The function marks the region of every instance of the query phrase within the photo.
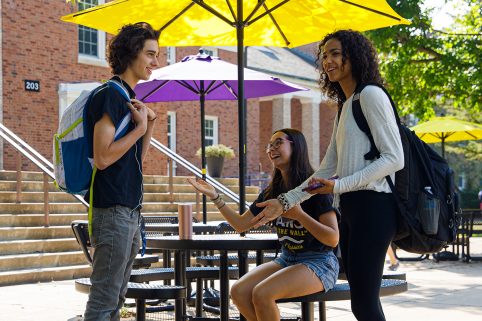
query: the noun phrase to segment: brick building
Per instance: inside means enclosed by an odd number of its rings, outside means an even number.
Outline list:
[[[110,37],[101,32],[60,21],[60,17],[71,12],[70,4],[62,0],[33,1],[29,0],[2,0],[0,4],[0,42],[1,46],[0,87],[0,121],[48,159],[52,159],[52,139],[57,127],[60,113],[85,89],[90,89],[111,76],[105,57],[105,46]],[[265,155],[264,148],[273,130],[285,127],[292,127],[302,130],[307,137],[312,162],[315,167],[322,158],[330,137],[335,108],[322,98],[317,87],[317,75],[310,57],[299,50],[290,50],[283,48],[248,47],[247,67],[268,73],[311,89],[310,91],[248,100],[247,109],[247,173],[271,172],[270,164]],[[201,161],[194,155],[200,146],[200,111],[198,102],[175,102],[150,104],[160,118],[155,129],[154,137],[162,143],[168,145],[184,158],[199,166]],[[206,101],[206,131],[208,143],[222,143],[238,150],[237,101]],[[160,47],[160,60],[162,66],[178,61],[187,55],[196,54],[200,47]],[[149,174],[165,174],[167,169],[166,159],[159,151],[151,151],[144,171]],[[16,153],[8,143],[1,142],[0,166],[4,169],[15,169]],[[236,63],[236,48],[216,47],[203,48],[231,63]],[[225,162],[224,176],[236,176],[238,171],[237,158]],[[81,7],[104,2],[102,0],[78,0]],[[37,170],[28,160],[23,159],[23,170]],[[178,167],[177,174],[188,174]],[[302,48],[309,53],[311,47]]]

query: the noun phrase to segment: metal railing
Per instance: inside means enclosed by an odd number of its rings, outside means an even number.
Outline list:
[[[44,225],[49,227],[49,177],[55,180],[53,164],[44,157],[14,133],[0,122],[0,136],[17,150],[16,171],[16,202],[20,203],[22,199],[22,155],[28,159],[40,169],[43,173],[44,212]],[[174,202],[173,169],[173,162],[175,162],[183,167],[197,177],[202,177],[201,170],[194,165],[159,142],[155,139],[151,139],[151,144],[154,148],[167,156],[169,164],[169,187],[170,201]],[[222,193],[239,205],[239,196],[222,184],[207,175],[206,180]],[[79,195],[72,195],[88,209],[89,204]],[[196,207],[199,215],[200,199],[198,191],[196,194]],[[247,201],[246,206],[250,205]]]

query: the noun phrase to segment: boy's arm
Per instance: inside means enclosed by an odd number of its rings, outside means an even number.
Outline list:
[[[128,104],[132,114],[132,118],[136,125],[135,129],[131,131],[121,138],[114,142],[115,127],[110,117],[107,113],[104,113],[100,120],[96,122],[94,129],[93,146],[94,164],[98,169],[103,170],[117,161],[147,132],[147,108],[135,107],[130,104]]]

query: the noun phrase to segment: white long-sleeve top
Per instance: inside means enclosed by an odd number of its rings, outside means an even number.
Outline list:
[[[353,95],[348,98],[343,106],[339,121],[335,118],[330,144],[318,170],[311,177],[330,178],[337,174],[340,178],[335,180],[334,191],[334,205],[339,206],[339,195],[347,192],[361,190],[370,190],[390,193],[391,190],[384,176],[390,175],[395,183],[395,172],[404,167],[404,158],[400,135],[393,110],[389,99],[382,89],[376,86],[366,86],[360,94],[361,108],[371,131],[376,146],[380,153],[380,157],[374,160],[365,160],[364,156],[370,149],[370,142],[366,134],[360,130],[353,116],[352,107]],[[309,177],[303,184],[283,195],[291,208],[309,198],[312,195],[301,190],[308,185]]]

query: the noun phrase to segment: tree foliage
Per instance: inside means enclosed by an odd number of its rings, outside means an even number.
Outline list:
[[[440,30],[433,29],[429,10],[422,10],[421,6],[424,0],[388,0],[389,4],[402,16],[410,20],[412,24],[407,26],[403,25],[367,32],[368,37],[372,39],[379,53],[381,70],[387,82],[388,87],[402,115],[414,113],[419,119],[426,119],[434,115],[436,110],[441,106],[449,110],[463,110],[468,120],[476,120],[482,110],[482,6],[479,0],[457,0],[462,5],[467,6],[468,10],[461,16],[455,18],[452,24]],[[448,0],[441,0],[439,5],[445,5]]]

